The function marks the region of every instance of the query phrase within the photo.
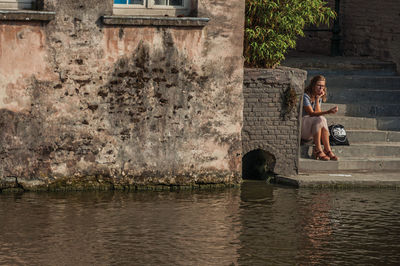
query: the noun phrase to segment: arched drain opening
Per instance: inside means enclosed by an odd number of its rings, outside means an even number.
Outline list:
[[[266,151],[259,149],[248,152],[244,155],[242,159],[242,178],[245,179],[259,180],[266,179],[274,175],[274,170],[276,162],[276,159],[274,155]]]

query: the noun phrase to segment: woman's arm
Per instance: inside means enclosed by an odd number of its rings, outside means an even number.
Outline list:
[[[323,111],[319,110],[319,111],[314,111],[311,106],[304,106],[304,110],[306,111],[308,115],[313,116],[319,116],[329,114],[333,114],[337,112],[337,107],[332,108],[327,111]],[[315,109],[317,110],[317,108]]]
[[[318,112],[322,112],[320,107],[321,101],[322,100],[320,100],[323,95],[322,93],[322,95],[318,96],[320,95],[315,96],[315,110],[313,111]]]
[[[315,110],[310,106],[304,106],[304,108],[308,115],[313,116],[319,116],[327,114],[334,114],[338,111],[338,107],[336,106],[326,111],[321,111],[320,102],[320,97],[324,96],[322,95],[318,97],[315,97]]]

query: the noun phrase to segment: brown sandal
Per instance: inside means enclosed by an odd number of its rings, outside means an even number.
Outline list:
[[[324,153],[331,159],[329,160],[337,161],[338,159],[338,158],[331,150],[329,151],[324,150]]]
[[[325,154],[322,150],[318,150],[318,151],[314,149],[313,154],[314,159],[318,160],[329,161],[330,159],[330,157]]]

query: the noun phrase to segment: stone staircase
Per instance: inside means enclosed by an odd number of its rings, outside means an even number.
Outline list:
[[[328,96],[328,101],[322,105],[322,109],[326,110],[336,105],[340,108],[336,115],[327,115],[328,124],[342,124],[347,131],[350,146],[332,146],[334,153],[340,157],[339,161],[319,161],[311,159],[312,151],[312,145],[301,145],[299,169],[301,173],[334,172],[400,172],[400,77],[396,72],[396,66],[392,63],[363,58],[323,57],[311,59],[307,58],[297,58],[286,60],[283,65],[304,69],[308,71],[308,79],[317,74],[322,74],[327,78]]]

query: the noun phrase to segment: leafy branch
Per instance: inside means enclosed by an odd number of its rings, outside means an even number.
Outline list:
[[[273,68],[278,65],[285,58],[284,54],[286,54],[289,48],[295,48],[296,42],[298,36],[304,36],[303,30],[305,26],[325,24],[329,24],[329,20],[336,17],[336,13],[326,6],[326,2],[322,0],[246,0],[246,9],[244,53],[246,65],[253,67],[262,67]]]

